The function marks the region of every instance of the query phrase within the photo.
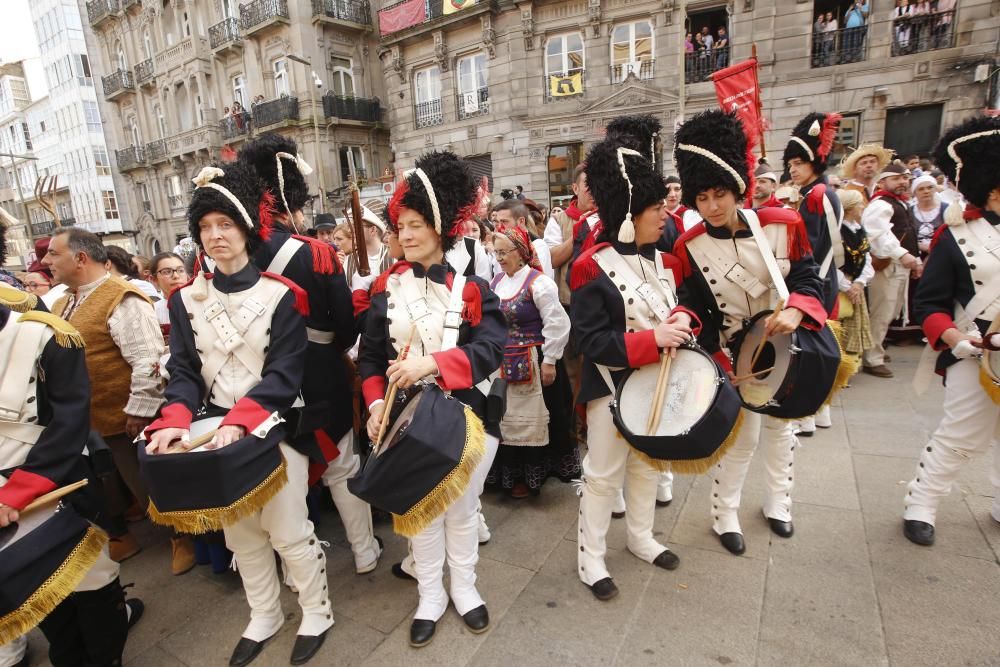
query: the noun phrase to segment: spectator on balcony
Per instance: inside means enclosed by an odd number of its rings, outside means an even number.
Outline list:
[[[711,51],[714,46],[714,39],[708,26],[704,26],[701,30],[702,41],[707,51]]]
[[[855,62],[861,60],[863,55],[863,47],[866,30],[866,23],[870,10],[869,0],[856,0],[846,13],[844,19],[844,31],[843,35],[844,45],[843,62]]]
[[[813,25],[812,58],[812,66],[817,67],[822,66],[823,35],[825,27],[825,14],[821,12],[817,16],[816,20]]]
[[[685,53],[693,53],[695,49],[694,45],[694,41],[692,33],[688,32],[685,36],[684,47],[685,45]]]
[[[918,0],[912,9],[913,25],[911,38],[913,42],[914,50],[918,52],[927,50],[930,39],[931,27],[931,14],[933,13],[930,0]]]
[[[706,47],[703,34],[699,32],[695,34],[695,52],[693,55],[691,66],[693,81],[697,82],[704,80],[707,72],[708,49]]]
[[[938,0],[937,2],[934,16],[935,22],[933,29],[934,33],[934,48],[943,48],[951,45],[951,34],[954,12],[958,0]]]
[[[230,118],[232,114],[229,106],[225,106],[224,109],[223,118]]]
[[[231,114],[235,121],[236,126],[239,130],[243,130],[245,121],[242,105],[238,101],[234,101],[231,108]]]
[[[728,66],[729,54],[729,45],[728,36],[725,26],[720,26],[717,31],[718,36],[714,43],[715,63],[714,70],[719,70]]]
[[[838,21],[832,12],[827,12],[825,16],[824,29],[822,39],[823,65],[828,66],[835,64],[836,40],[839,27]]]
[[[910,43],[912,32],[912,28],[911,21],[913,8],[909,5],[908,0],[896,0],[896,5],[891,16],[894,35],[894,43],[892,51],[894,55],[898,55],[905,54],[910,52]]]

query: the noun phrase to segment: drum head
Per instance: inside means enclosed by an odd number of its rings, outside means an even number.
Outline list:
[[[190,436],[192,440],[218,429],[224,418],[223,416],[204,418],[193,422],[190,427]],[[205,449],[205,445],[190,450],[190,452],[212,451]]]
[[[1000,383],[1000,352],[996,352],[985,350],[983,356],[983,365],[988,374],[995,383]]]
[[[401,442],[409,427],[412,422],[419,405],[425,392],[419,392],[410,399],[391,426],[387,430],[383,438],[382,445],[373,452],[374,456],[379,457],[394,447]]]
[[[718,373],[712,358],[689,349],[680,348],[671,363],[658,426],[653,434],[646,433],[661,364],[651,364],[632,371],[624,381],[618,396],[620,416],[625,427],[632,433],[643,435],[674,436],[685,434],[703,418],[715,400],[718,389]]]
[[[751,366],[754,355],[764,335],[766,316],[758,317],[742,335],[739,345],[735,351],[734,375],[740,378],[756,373],[760,374],[738,382],[737,389],[744,404],[751,408],[761,408],[767,405],[779,391],[791,365],[791,347],[793,343],[792,334],[779,334],[768,337],[756,362]]]

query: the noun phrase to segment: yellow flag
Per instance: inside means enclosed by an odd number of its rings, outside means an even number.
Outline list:
[[[550,75],[550,97],[558,97],[578,95],[583,93],[583,77],[582,72],[577,72],[573,74],[563,75]]]
[[[443,0],[443,14],[446,15],[452,14],[476,4],[476,0]]]

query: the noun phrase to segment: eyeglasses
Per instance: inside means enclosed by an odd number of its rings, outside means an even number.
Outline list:
[[[183,267],[179,267],[177,268],[165,268],[156,270],[157,275],[163,278],[167,278],[173,275],[182,276],[187,275],[187,270]]]
[[[497,259],[501,260],[505,257],[510,254],[516,253],[516,250],[495,250],[494,253]]]
[[[51,283],[44,283],[30,282],[25,284],[26,289],[36,289],[40,287],[51,287]]]

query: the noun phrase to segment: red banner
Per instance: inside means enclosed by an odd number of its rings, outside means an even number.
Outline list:
[[[736,111],[744,125],[745,134],[752,144],[758,144],[765,128],[765,122],[761,115],[760,91],[757,76],[757,59],[751,58],[743,62],[738,63],[716,72],[711,75],[721,110],[729,112]]]
[[[380,34],[384,36],[421,23],[426,20],[425,0],[406,0],[386,9],[379,10],[378,14]]]

